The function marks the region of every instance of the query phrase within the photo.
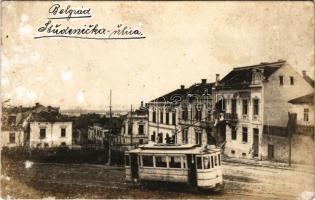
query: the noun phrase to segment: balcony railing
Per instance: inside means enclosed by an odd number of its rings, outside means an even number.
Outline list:
[[[288,137],[288,134],[287,127],[271,126],[264,125],[263,132],[263,133],[267,135],[271,135],[283,137]]]
[[[237,121],[238,119],[237,114],[235,113],[224,113],[224,120],[231,121]]]
[[[298,125],[296,127],[296,134],[310,136],[312,136],[313,138],[314,134],[314,126]]]

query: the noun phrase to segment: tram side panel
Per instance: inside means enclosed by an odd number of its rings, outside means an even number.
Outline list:
[[[213,188],[217,186],[223,185],[222,167],[221,164],[221,156],[220,152],[215,154],[211,154],[207,155],[197,156],[197,186],[203,188]]]

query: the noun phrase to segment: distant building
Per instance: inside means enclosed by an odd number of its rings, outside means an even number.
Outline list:
[[[292,106],[288,101],[294,98],[311,93],[313,89],[303,78],[300,74],[284,61],[269,63],[262,63],[257,65],[235,68],[220,81],[216,88],[217,97],[222,103],[223,107],[220,120],[222,134],[226,133],[226,142],[224,152],[228,156],[244,158],[270,159],[272,160],[282,155],[284,150],[281,146],[278,148],[277,144],[283,142],[282,137],[287,138],[287,133],[289,121],[289,117],[288,113]]]
[[[29,140],[29,144],[31,148],[37,147],[41,148],[56,147],[72,147],[72,121],[65,116],[60,114],[58,110],[48,109],[38,113],[34,113],[31,117],[30,120]]]
[[[88,128],[88,141],[91,143],[100,145],[104,145],[105,139],[105,138],[110,132],[110,130],[98,124],[94,124],[96,125],[90,126]]]
[[[134,111],[127,114],[126,118],[123,123],[120,135],[118,135],[116,143],[120,145],[122,150],[124,148],[126,149],[130,149],[142,144],[147,144],[149,140],[148,135],[148,119],[147,110],[144,106],[142,101],[141,104],[140,108]]]
[[[1,146],[3,147],[7,147],[24,146],[25,144],[25,133],[24,133],[26,129],[25,124],[25,122],[27,118],[30,113],[29,112],[30,109],[26,109],[22,107],[4,107],[2,108],[1,139]]]

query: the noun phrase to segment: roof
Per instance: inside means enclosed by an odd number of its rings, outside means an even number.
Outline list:
[[[183,145],[159,145],[152,143],[148,143],[150,144],[143,145],[136,149],[130,150],[129,153],[133,153],[152,154],[195,154],[210,153],[218,152],[222,151],[218,148],[205,147],[194,145],[189,144]]]
[[[291,100],[287,102],[294,104],[307,104],[314,105],[314,93],[310,93],[310,94],[305,95]]]
[[[72,121],[71,119],[64,115],[59,114],[59,113],[41,112],[39,113],[33,113],[30,119],[31,122],[68,122]]]
[[[212,87],[213,87],[215,83],[198,83],[194,84],[188,88],[183,88],[177,89],[173,91],[155,99],[149,102],[179,102],[183,100],[185,98],[192,95],[208,95],[212,94]]]
[[[237,67],[235,68],[224,77],[219,83],[219,88],[222,89],[228,88],[237,89],[244,89],[249,88],[250,84],[251,86],[253,71],[256,70],[261,70],[263,74],[265,80],[266,80],[283,65],[285,64],[285,61],[280,61],[276,62],[268,63],[263,63],[255,65],[242,67]]]

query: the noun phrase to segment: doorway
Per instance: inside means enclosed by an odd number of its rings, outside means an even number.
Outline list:
[[[132,180],[137,179],[139,179],[138,162],[138,158],[137,154],[130,154],[131,162],[131,176]]]
[[[187,156],[187,166],[189,170],[188,173],[188,180],[190,185],[192,186],[196,186],[197,184],[197,175],[196,166],[195,155],[189,154],[185,155]]]
[[[259,147],[259,129],[255,128],[253,130],[253,137],[254,135],[253,140],[253,157],[258,157]]]
[[[268,158],[269,160],[273,160],[274,158],[274,145],[268,144]]]

